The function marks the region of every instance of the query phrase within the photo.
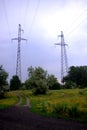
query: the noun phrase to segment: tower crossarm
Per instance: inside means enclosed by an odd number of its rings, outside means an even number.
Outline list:
[[[53,43],[56,45],[64,46],[68,46],[69,45],[65,43],[61,45],[61,43]]]
[[[20,39],[23,40],[27,42],[27,39],[23,38]]]

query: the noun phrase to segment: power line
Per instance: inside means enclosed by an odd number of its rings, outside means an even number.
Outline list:
[[[87,11],[87,7],[86,9],[84,9],[80,15],[75,19],[67,29],[68,31],[75,23],[75,21],[76,23],[78,19],[82,16],[83,16],[84,12],[86,12]],[[66,35],[71,35],[71,31],[72,33],[77,27],[83,23],[84,19],[78,24],[78,25],[71,29],[72,30],[67,32],[69,33],[66,32]]]
[[[35,13],[33,17],[32,22],[30,28],[30,32],[28,33],[31,33],[33,25],[35,21],[35,20],[38,10],[40,4],[40,0],[38,0],[37,7],[36,5]]]
[[[31,0],[28,0],[26,5],[24,17],[23,28],[25,25],[25,24],[27,13],[30,1]]]
[[[7,13],[5,2],[6,1],[2,0],[4,9],[6,21],[7,23],[9,36],[11,40],[10,26],[9,25]]]
[[[69,32],[68,32],[67,36],[68,34],[70,36],[72,33],[73,32],[84,22],[85,22],[85,20],[87,17],[86,15],[85,19],[84,19],[75,27]]]

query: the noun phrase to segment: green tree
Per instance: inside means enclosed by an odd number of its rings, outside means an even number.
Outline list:
[[[58,81],[57,82],[57,78],[53,75],[49,75],[44,69],[40,67],[37,67],[33,68],[32,66],[28,68],[28,78],[25,82],[26,88],[29,89],[33,89],[33,93],[36,94],[45,94],[49,88],[50,89],[52,90],[55,89],[60,89],[60,85]]]
[[[29,79],[25,82],[27,88],[32,88],[33,89],[33,93],[36,94],[46,94],[46,93],[48,89],[47,82],[47,70],[46,72],[43,68],[39,67],[37,67],[33,68],[32,66],[28,68],[28,75]]]
[[[6,86],[8,84],[7,80],[8,74],[3,68],[2,64],[0,67],[0,97],[3,97],[4,95],[5,88],[3,87]]]
[[[83,87],[87,87],[87,66],[78,66],[74,67],[76,66],[71,66],[69,70],[68,75],[63,78],[63,80],[66,84],[66,82],[71,82],[75,84],[77,85],[75,86],[81,86],[83,89]]]
[[[48,75],[47,82],[48,86],[50,90],[60,89],[61,88],[59,82],[58,82],[56,77],[53,75]]]
[[[10,81],[10,90],[18,90],[21,86],[21,81],[20,81],[18,76],[16,74],[15,77],[14,75]]]

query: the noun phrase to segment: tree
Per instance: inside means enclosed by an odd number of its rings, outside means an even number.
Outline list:
[[[10,81],[10,90],[18,90],[21,86],[21,81],[20,81],[18,76],[16,74],[15,77],[14,75]]]
[[[7,85],[7,80],[8,74],[3,68],[3,66],[0,66],[0,86]]]
[[[78,66],[74,67],[76,66],[71,66],[69,70],[68,75],[63,78],[63,80],[66,84],[66,82],[70,82],[70,81],[75,84],[77,85],[75,86],[81,86],[83,89],[83,87],[87,87],[87,66]]]
[[[54,90],[52,89],[60,89],[60,85],[57,80],[57,78],[53,75],[49,75],[47,72],[47,71],[40,67],[37,67],[33,68],[32,66],[28,68],[28,78],[25,82],[26,88],[29,89],[33,89],[33,93],[36,94],[47,94],[45,93],[49,90],[48,89]]]
[[[53,75],[48,75],[47,82],[48,86],[50,90],[60,89],[60,85],[57,80],[57,78]]]
[[[32,88],[33,89],[33,93],[36,94],[46,94],[47,90],[48,90],[47,81],[47,71],[46,71],[42,68],[41,67],[37,67],[33,68],[32,66],[28,68],[28,75],[29,79],[24,83],[27,85],[27,88]]]
[[[4,88],[5,90],[4,85],[5,87],[8,83],[7,82],[8,73],[4,70],[2,64],[0,67],[0,97],[3,97],[4,95],[4,90],[5,92]]]
[[[38,79],[40,80],[35,80],[33,83],[33,94],[37,95],[40,94],[46,94],[48,90],[48,88],[46,80],[42,79]]]

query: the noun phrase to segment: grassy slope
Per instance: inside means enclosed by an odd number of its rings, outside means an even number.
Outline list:
[[[87,120],[87,101],[86,103],[87,99],[87,89],[71,89],[69,90],[63,90],[51,91],[47,94],[49,95],[41,96],[30,96],[29,99],[30,97],[30,102],[32,107],[32,111],[35,112],[45,115],[56,116],[56,117],[71,118],[76,119],[76,118],[80,120],[80,119],[83,120]]]
[[[66,118],[81,119],[84,121],[86,120],[87,122],[87,89],[71,89],[67,90],[58,90],[48,91],[50,92],[46,95],[40,95],[36,96],[32,95],[31,91],[27,90],[20,91],[10,92],[7,93],[7,98],[3,99],[0,99],[0,108],[2,108],[6,107],[11,106],[17,103],[18,99],[18,97],[17,96],[21,94],[25,95],[25,96],[29,97],[30,102],[31,106],[31,111],[36,112],[43,115],[47,115]],[[25,103],[25,98],[24,101]]]
[[[0,99],[0,108],[5,108],[15,105],[19,100],[18,96],[18,92],[14,91],[16,92],[8,92],[5,94],[5,98],[4,99]]]

